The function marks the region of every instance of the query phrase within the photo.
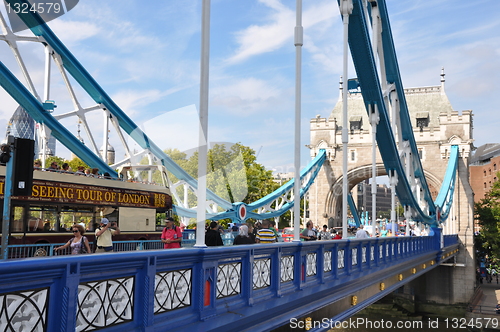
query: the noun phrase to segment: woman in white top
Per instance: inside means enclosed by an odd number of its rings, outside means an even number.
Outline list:
[[[83,234],[85,233],[85,229],[80,224],[76,224],[72,226],[72,230],[75,236],[62,246],[56,248],[53,250],[58,251],[64,249],[69,246],[71,247],[71,254],[76,254],[91,253],[90,248],[88,240]]]

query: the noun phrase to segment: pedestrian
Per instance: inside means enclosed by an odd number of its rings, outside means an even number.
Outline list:
[[[93,168],[92,167],[90,176],[93,177],[97,178],[100,177],[99,174],[99,169],[97,168]]]
[[[252,240],[254,244],[255,243],[256,243],[255,239],[256,237],[256,233],[254,233],[254,228],[252,223],[249,222],[247,223],[246,224],[248,230],[248,234]]]
[[[208,246],[223,246],[223,243],[221,235],[219,231],[218,230],[218,224],[216,221],[212,221],[210,224],[209,228],[206,232],[205,237],[205,244]]]
[[[68,163],[63,163],[62,168],[62,172],[68,173],[72,171],[71,170],[70,167]]]
[[[59,170],[57,162],[52,162],[49,167],[44,170],[48,171],[57,172]]]
[[[275,234],[276,238],[280,237],[279,236],[275,226],[276,226],[276,224],[274,220],[268,220],[269,222],[269,226],[270,224],[269,229],[272,230]]]
[[[336,232],[335,236],[333,238],[334,240],[338,240],[342,239],[342,231],[338,230],[340,231]]]
[[[332,237],[330,232],[328,232],[328,227],[327,225],[323,225],[323,230],[319,233],[318,238],[320,240],[330,240]]]
[[[109,252],[113,252],[112,236],[120,234],[120,231],[115,222],[111,223],[107,218],[102,218],[101,221],[100,226],[95,230],[96,242],[97,247],[95,252],[98,253]],[[115,227],[113,228],[110,227]]]
[[[316,231],[313,230],[313,224],[311,220],[310,220],[306,223],[306,227],[300,234],[300,238],[303,239],[305,240],[303,241],[312,241],[317,240],[317,236]]]
[[[239,228],[239,235],[236,236],[233,242],[233,245],[250,244],[254,244],[255,242],[253,238],[249,235],[248,226],[246,225],[241,225]]]
[[[384,226],[383,224],[380,234],[381,237],[386,237],[388,233],[388,231],[385,224]]]
[[[164,243],[164,249],[179,248],[181,247],[182,237],[182,232],[180,228],[175,225],[172,217],[165,218],[165,227],[162,232],[161,239],[162,243]]]
[[[356,233],[356,238],[358,239],[362,239],[369,238],[370,236],[366,230],[364,229],[364,225],[360,225],[359,228]]]
[[[266,244],[271,243],[275,243],[277,240],[275,233],[270,229],[269,230],[270,224],[271,226],[270,221],[266,219],[262,223],[262,227],[257,233],[255,241],[257,243],[261,243]]]
[[[83,166],[78,166],[77,171],[76,170],[75,175],[85,176],[83,175],[85,175],[85,167]]]
[[[257,220],[254,225],[253,231],[252,234],[253,232],[255,239],[256,237],[256,236],[259,230],[262,229],[262,222],[263,221]]]
[[[74,237],[70,239],[67,243],[62,246],[55,248],[54,251],[58,251],[67,248],[69,245],[71,248],[71,254],[85,254],[91,252],[88,239],[84,236],[85,230],[81,225],[76,224],[72,228],[73,234],[74,232]]]

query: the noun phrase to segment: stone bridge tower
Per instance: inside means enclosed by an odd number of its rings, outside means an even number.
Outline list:
[[[451,145],[459,145],[460,155],[453,207],[449,217],[443,228],[444,234],[458,234],[464,246],[460,264],[472,269],[473,281],[468,280],[466,289],[453,295],[461,294],[458,302],[467,301],[472,293],[475,276],[474,272],[473,233],[473,194],[469,182],[469,162],[472,145],[472,111],[467,110],[460,113],[454,110],[445,92],[444,69],[441,74],[441,85],[435,86],[404,89],[415,138],[426,178],[435,200],[445,174]],[[309,191],[309,201],[310,217],[319,225],[327,224],[331,227],[340,227],[342,223],[342,162],[343,158],[342,143],[342,83],[341,81],[339,99],[328,118],[318,116],[310,121],[310,151],[313,158],[321,148],[327,150],[327,159],[314,184]],[[371,127],[361,94],[358,90],[348,94],[349,133],[348,154],[348,175],[349,190],[353,190],[359,182],[372,177],[372,140]],[[387,175],[377,148],[377,176]],[[469,278],[468,273],[464,272],[463,278]],[[452,302],[457,304],[457,297]]]

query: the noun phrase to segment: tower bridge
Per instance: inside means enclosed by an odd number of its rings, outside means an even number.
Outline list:
[[[385,0],[338,0],[344,24],[344,80],[347,76],[347,48],[350,47],[360,89],[349,92],[341,86],[341,99],[328,119],[317,117],[311,121],[311,165],[301,173],[299,193],[291,181],[266,197],[247,205],[229,202],[208,191],[167,156],[128,116],[111,98],[44,22],[36,12],[17,13],[31,29],[33,37],[18,36],[1,20],[3,34],[0,39],[8,43],[20,65],[22,75],[18,77],[0,62],[0,84],[43,128],[88,164],[116,176],[114,168],[147,156],[158,161],[181,181],[168,185],[174,189],[176,212],[183,217],[195,217],[196,209],[183,201],[176,188],[197,195],[199,206],[225,210],[208,215],[210,219],[231,218],[244,221],[249,217],[260,219],[277,216],[294,206],[288,197],[310,193],[313,215],[333,226],[346,225],[347,194],[359,181],[378,175],[388,174],[392,190],[405,207],[405,215],[432,227],[432,236],[355,239],[309,243],[296,242],[209,249],[200,243],[193,249],[134,252],[83,256],[76,261],[71,257],[16,260],[0,263],[0,323],[5,330],[14,331],[20,326],[39,331],[90,331],[96,329],[111,331],[150,331],[170,329],[192,331],[265,331],[283,328],[293,317],[302,320],[320,315],[336,321],[344,320],[396,289],[406,285],[417,290],[422,303],[465,305],[473,293],[475,277],[473,241],[472,193],[468,181],[468,163],[472,140],[472,111],[455,112],[445,94],[443,72],[441,86],[403,90]],[[15,43],[24,41],[34,42],[45,46],[47,63],[53,59],[68,87],[75,109],[55,116],[47,111],[51,103],[37,93]],[[110,122],[123,143],[130,137],[145,150],[137,154],[126,148],[127,159],[109,167],[106,154],[100,155],[93,137],[88,148],[58,121],[76,115],[88,133],[93,128],[84,115],[91,111],[103,112],[105,120],[104,146],[108,146],[107,134]],[[83,107],[70,88],[73,83],[79,85],[94,104]],[[297,23],[295,47],[302,46],[302,27]],[[11,6],[24,4],[28,0],[5,0]],[[198,234],[203,234],[204,219],[198,221]],[[271,210],[271,205],[280,200],[286,202]],[[46,84],[50,84],[50,63],[48,69]]]

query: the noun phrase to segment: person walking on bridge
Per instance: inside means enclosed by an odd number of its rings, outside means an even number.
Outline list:
[[[81,225],[75,224],[72,228],[73,234],[74,232],[74,237],[67,242],[67,243],[60,247],[54,248],[54,251],[58,251],[64,249],[69,246],[71,247],[71,254],[83,254],[91,252],[88,239],[84,236],[85,230]]]
[[[222,240],[220,232],[218,230],[218,224],[216,221],[212,221],[209,226],[210,228],[206,231],[205,238],[205,244],[208,246],[223,246],[224,244]]]
[[[303,241],[313,241],[317,240],[317,234],[315,230],[313,228],[313,223],[310,219],[306,224],[306,229],[303,230],[300,234],[300,238],[303,239],[305,240]]]
[[[120,234],[120,231],[115,222],[111,223],[107,218],[102,218],[100,226],[95,230],[96,241],[97,247],[95,252],[98,253],[109,252],[113,252],[112,236]],[[110,228],[114,226],[114,229]]]
[[[182,240],[182,233],[179,227],[176,226],[172,217],[165,218],[166,227],[162,230],[161,240],[164,245],[164,249],[176,248],[180,248],[181,246],[180,244]]]
[[[356,233],[356,238],[359,239],[363,239],[368,238],[370,237],[368,233],[364,228],[364,225],[360,225],[359,228]]]
[[[260,229],[257,233],[255,240],[256,243],[261,243],[266,244],[271,243],[275,243],[277,240],[275,233],[270,229],[269,228],[271,225],[270,221],[266,219],[267,220],[263,220],[262,225],[262,229]]]

